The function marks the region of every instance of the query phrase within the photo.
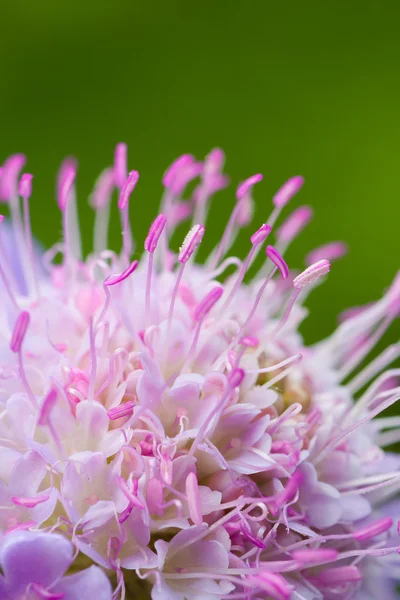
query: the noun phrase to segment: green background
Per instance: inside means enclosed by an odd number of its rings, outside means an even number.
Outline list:
[[[36,175],[32,207],[34,231],[47,246],[57,240],[60,233],[60,219],[54,199],[55,173],[64,154],[76,154],[80,163],[78,188],[86,251],[90,248],[91,214],[85,203],[97,173],[111,162],[115,143],[126,140],[130,147],[129,166],[140,171],[141,179],[132,203],[133,228],[141,241],[156,210],[161,192],[160,178],[165,168],[179,153],[192,152],[200,158],[214,146],[222,146],[227,154],[227,169],[234,183],[258,171],[266,177],[257,189],[257,225],[269,214],[271,196],[283,181],[294,174],[304,174],[307,184],[292,206],[307,202],[315,208],[315,219],[289,253],[290,265],[301,266],[304,253],[327,240],[345,239],[351,247],[350,256],[335,265],[327,283],[315,292],[310,302],[313,313],[305,325],[308,340],[329,332],[340,309],[378,297],[398,269],[400,96],[399,69],[399,2],[362,0],[333,1],[204,0],[200,2],[177,0],[55,1],[2,0],[0,34],[0,163],[9,152],[21,151],[29,155],[28,169]],[[233,188],[221,194],[208,227],[209,244],[217,238],[233,200]],[[112,227],[113,245],[120,244],[117,218]],[[400,329],[394,325],[388,339],[397,339]],[[241,241],[243,253],[249,244],[245,234]]]

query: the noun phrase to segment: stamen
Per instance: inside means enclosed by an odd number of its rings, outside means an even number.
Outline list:
[[[90,203],[95,210],[94,239],[94,249],[95,253],[99,253],[108,247],[108,231],[110,212],[110,204],[113,190],[115,185],[114,170],[111,168],[107,168],[101,173],[96,182],[90,198]]]
[[[295,176],[288,180],[278,191],[273,198],[273,204],[278,208],[283,208],[299,190],[300,190],[304,183],[304,178],[300,176]]]
[[[364,527],[353,532],[352,536],[358,541],[363,541],[368,540],[372,538],[388,531],[392,527],[393,523],[393,519],[387,517],[378,520],[371,524]]]
[[[296,277],[293,281],[293,286],[297,289],[302,290],[307,286],[315,282],[319,278],[327,274],[330,270],[330,261],[323,259],[311,265]]]
[[[127,483],[122,477],[118,476],[117,479],[118,486],[119,486],[122,492],[129,501],[135,506],[140,509],[144,509],[145,508],[143,504],[137,497],[134,492],[131,491],[128,486]]]
[[[36,273],[36,263],[34,254],[33,243],[30,219],[29,202],[32,191],[32,182],[33,176],[30,174],[24,174],[21,178],[19,188],[19,193],[23,200],[24,223],[25,227],[25,240],[30,264],[29,277],[34,288],[37,296],[39,296],[39,292],[38,281]]]
[[[171,187],[177,175],[181,169],[186,167],[190,164],[195,160],[193,156],[189,154],[184,154],[176,159],[170,166],[165,173],[163,179],[163,185],[167,188]]]
[[[133,243],[131,231],[129,223],[129,198],[136,186],[139,179],[139,175],[138,171],[133,170],[129,174],[123,187],[122,187],[118,203],[118,207],[121,212],[121,217],[123,241],[123,252],[125,260],[128,261],[133,249]]]
[[[227,309],[238,290],[252,261],[255,260],[257,254],[260,249],[262,244],[271,232],[271,227],[267,224],[263,224],[251,237],[250,239],[252,246],[246,258],[241,266],[233,286],[228,296],[221,309],[221,314]]]
[[[306,265],[311,265],[322,260],[327,260],[331,261],[336,260],[342,257],[347,254],[348,249],[347,245],[342,242],[332,242],[319,247],[314,250],[307,255],[306,260]]]
[[[42,404],[39,414],[38,420],[37,422],[39,426],[47,425],[49,421],[49,417],[52,410],[56,402],[57,398],[57,390],[53,387],[46,396]]]
[[[118,406],[111,409],[107,412],[107,414],[110,420],[114,420],[125,417],[131,417],[134,411],[134,403],[131,401],[122,403]]]
[[[12,335],[11,339],[10,346],[11,351],[15,353],[19,353],[26,334],[27,329],[29,325],[30,319],[30,314],[26,311],[21,311],[16,321]]]
[[[192,472],[187,476],[185,485],[186,489],[186,493],[188,501],[188,505],[190,517],[196,526],[200,526],[203,522],[200,498],[199,494],[197,476],[196,478],[196,473]]]
[[[354,566],[345,566],[341,567],[337,567],[326,569],[321,572],[316,579],[319,585],[328,586],[335,585],[342,585],[346,583],[350,583],[357,582],[361,580],[361,574],[358,568]]]
[[[313,564],[321,564],[334,561],[337,559],[339,553],[337,550],[330,548],[316,548],[318,549],[313,549],[297,550],[292,553],[292,558],[296,561],[300,562],[303,566]]]
[[[218,403],[208,416],[200,428],[192,444],[188,453],[188,456],[193,456],[195,453],[198,446],[204,438],[210,424],[218,413],[222,412],[227,401],[235,390],[242,382],[245,376],[245,371],[239,368],[233,370],[230,375],[226,389]]]
[[[277,335],[282,329],[287,322],[294,305],[301,291],[307,286],[312,284],[320,277],[328,273],[330,269],[330,263],[326,260],[322,260],[310,266],[293,280],[293,287],[295,288],[289,301],[283,316],[274,331],[274,335]]]
[[[224,289],[222,286],[217,286],[212,289],[201,301],[196,308],[194,314],[194,319],[197,323],[201,323],[211,311],[215,304],[221,297],[223,293]]]
[[[178,257],[178,261],[183,264],[187,262],[195,251],[201,242],[205,233],[205,229],[203,225],[195,225],[189,232],[185,238],[180,250]]]
[[[266,250],[266,254],[268,257],[275,265],[279,270],[283,280],[287,278],[289,274],[289,270],[287,265],[283,258],[277,250],[272,246],[268,246]]]
[[[127,165],[127,145],[124,143],[118,143],[115,150],[114,161],[114,178],[116,184],[121,190],[125,184],[126,180],[128,176]]]
[[[26,162],[26,157],[22,154],[16,154],[8,157],[3,166],[0,181],[0,200],[11,202],[12,199],[17,197],[17,185],[19,174],[23,168]]]
[[[366,384],[378,373],[387,367],[392,362],[400,356],[400,344],[393,344],[386,349],[347,384],[347,387],[352,394],[361,388]]]
[[[145,306],[146,316],[145,320],[147,328],[151,319],[151,286],[153,266],[153,262],[154,258],[153,255],[156,250],[157,245],[165,227],[167,220],[165,215],[161,214],[156,217],[151,226],[147,237],[144,244],[144,248],[148,253],[148,264],[146,285]]]
[[[104,282],[104,286],[109,287],[121,283],[129,277],[136,269],[138,265],[138,261],[134,260],[121,274],[113,274],[107,277]]]
[[[214,270],[229,249],[233,243],[236,236],[234,229],[237,224],[246,224],[247,220],[244,218],[243,211],[243,204],[246,208],[246,204],[250,203],[250,212],[251,210],[251,195],[252,187],[257,183],[262,180],[262,176],[260,173],[249,178],[239,185],[236,192],[237,202],[231,214],[219,244],[216,250],[210,258],[209,265],[210,270]]]
[[[41,495],[43,496],[38,496],[31,498],[21,497],[17,496],[13,496],[12,499],[13,503],[19,506],[21,506],[27,508],[34,508],[38,505],[48,501],[51,497],[48,495]]]
[[[147,482],[146,500],[149,511],[149,513],[158,516],[162,516],[164,512],[163,506],[164,498],[164,492],[163,487],[161,483],[157,478],[153,477]]]
[[[313,210],[308,206],[301,206],[291,213],[286,220],[278,230],[278,241],[284,245],[284,249],[298,236],[311,220],[313,216]]]

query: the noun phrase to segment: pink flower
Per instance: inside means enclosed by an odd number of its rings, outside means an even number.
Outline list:
[[[254,197],[262,192],[262,174],[251,175],[238,185],[232,214],[223,218],[220,242],[201,262],[210,202],[228,183],[222,150],[214,149],[202,162],[186,154],[173,163],[162,178],[165,188],[160,212],[149,228],[142,253],[135,246],[129,219],[130,196],[140,193],[139,172],[128,169],[126,144],[117,145],[114,164],[101,173],[90,200],[95,213],[93,254],[82,257],[75,188],[76,162],[67,158],[57,179],[57,198],[62,220],[63,239],[41,256],[30,232],[29,203],[35,180],[28,174],[20,174],[25,159],[19,154],[5,161],[0,182],[0,196],[12,206],[12,225],[0,218],[0,277],[4,294],[0,322],[0,554],[4,576],[0,581],[2,593],[54,599],[97,596],[99,581],[106,598],[125,598],[125,583],[144,579],[154,600],[272,599],[372,598],[377,589],[391,591],[398,573],[398,535],[395,528],[396,506],[388,502],[400,490],[400,459],[383,448],[400,440],[399,417],[374,418],[400,398],[399,370],[390,366],[400,355],[400,346],[395,343],[374,359],[366,360],[400,311],[400,280],[398,275],[381,300],[346,313],[334,334],[311,347],[306,347],[297,329],[307,313],[304,303],[309,293],[330,273],[331,263],[345,253],[345,245],[333,241],[311,252],[301,273],[291,272],[283,257],[288,247],[313,217],[308,206],[297,208],[283,225],[275,226],[283,209],[305,183],[299,175],[291,178],[275,193],[270,212],[253,229],[244,258],[233,257],[229,252],[241,229],[252,221]],[[56,573],[35,560],[21,588],[11,579],[6,550],[15,547],[18,562],[24,540],[32,540],[33,553],[56,544],[55,561],[68,556]],[[117,189],[122,235],[120,252],[109,250],[106,238],[113,190]],[[73,549],[98,565],[70,577],[62,577],[73,558]],[[186,220],[188,233],[178,245],[173,232]],[[102,569],[112,574],[116,585],[113,595]]]

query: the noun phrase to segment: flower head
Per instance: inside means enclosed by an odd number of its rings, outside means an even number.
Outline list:
[[[336,331],[326,340],[307,348],[297,330],[306,313],[302,302],[330,271],[332,261],[343,255],[346,247],[336,241],[311,252],[301,273],[292,273],[284,258],[285,250],[313,216],[310,207],[301,207],[275,229],[280,213],[304,184],[302,177],[293,177],[274,195],[271,211],[250,237],[247,255],[241,259],[228,254],[241,229],[250,223],[262,176],[253,174],[238,186],[233,213],[226,219],[219,243],[204,262],[197,261],[197,252],[205,235],[208,207],[213,196],[228,184],[222,151],[216,148],[201,163],[190,155],[181,156],[165,173],[162,205],[145,238],[143,254],[136,249],[129,222],[129,198],[137,194],[138,172],[127,168],[127,146],[118,144],[114,164],[101,173],[90,200],[95,212],[94,253],[82,258],[75,189],[76,162],[69,158],[63,163],[57,181],[57,197],[63,223],[63,240],[38,259],[29,224],[29,201],[34,183],[28,174],[20,175],[25,161],[21,154],[8,159],[1,170],[0,194],[10,205],[12,234],[5,222],[0,223],[0,277],[4,292],[1,316],[0,535],[1,589],[6,598],[21,594],[31,598],[128,598],[134,582],[145,582],[153,600],[220,599],[356,598],[374,588],[370,573],[391,586],[384,557],[396,562],[398,542],[393,531],[394,508],[384,514],[376,509],[400,489],[400,459],[381,448],[399,439],[398,417],[374,418],[399,399],[398,370],[389,366],[400,354],[399,344],[392,346],[359,370],[399,311],[400,289],[398,276],[381,300],[347,313]],[[113,190],[118,189],[122,236],[120,253],[107,249],[109,209]],[[97,565],[64,577],[65,572],[78,555]],[[187,235],[176,247],[171,240],[177,225],[188,220]],[[115,586],[113,594],[104,572],[110,573]]]

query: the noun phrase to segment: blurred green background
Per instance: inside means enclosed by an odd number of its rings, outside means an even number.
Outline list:
[[[400,2],[356,0],[325,2],[318,0],[275,2],[264,0],[183,1],[131,0],[98,1],[2,0],[0,98],[1,137],[0,163],[9,152],[22,151],[29,156],[28,170],[34,173],[33,226],[37,235],[47,246],[58,239],[61,224],[54,198],[55,173],[63,156],[76,154],[80,164],[78,188],[86,251],[90,249],[91,212],[85,203],[98,172],[111,162],[115,143],[126,140],[130,147],[129,166],[140,170],[141,180],[131,204],[134,230],[142,240],[151,218],[157,213],[163,169],[180,153],[191,152],[201,157],[216,145],[227,151],[227,168],[234,184],[257,171],[266,177],[256,190],[258,225],[269,215],[271,195],[289,175],[304,174],[307,183],[292,206],[307,203],[315,207],[315,219],[289,253],[290,264],[300,267],[305,253],[325,241],[342,238],[350,244],[350,256],[335,265],[327,283],[316,291],[309,303],[313,311],[304,328],[309,340],[331,331],[337,313],[345,307],[377,298],[400,266],[397,247],[400,210],[398,199],[400,122],[399,35]],[[221,194],[208,227],[209,240],[216,240],[233,201],[233,188]],[[120,245],[117,219],[112,230],[113,244]],[[243,253],[249,244],[246,234],[241,241]],[[390,335],[393,340],[400,336],[396,325]]]

